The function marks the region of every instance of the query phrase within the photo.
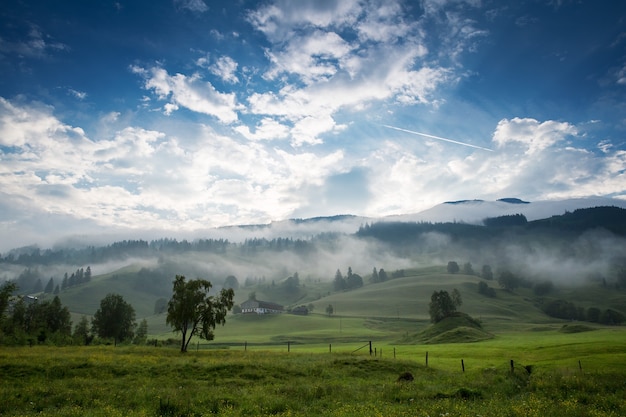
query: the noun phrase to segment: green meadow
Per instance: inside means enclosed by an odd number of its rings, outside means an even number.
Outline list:
[[[294,344],[288,353],[286,345],[214,347],[206,345],[182,355],[176,348],[125,346],[49,347],[45,346],[0,348],[0,416],[248,416],[253,415],[286,416],[621,416],[626,413],[626,333],[623,329],[598,329],[579,333],[566,333],[556,330],[511,332],[480,343],[423,345],[396,345],[388,343],[373,343],[377,353],[370,355],[368,346],[355,352],[353,342],[338,343],[331,353],[325,344]]]
[[[150,346],[127,345],[0,347],[0,416],[373,416],[626,416],[626,327],[567,321],[548,317],[540,308],[541,301],[528,287],[505,292],[492,281],[487,282],[497,294],[492,298],[478,294],[478,276],[445,273],[444,266],[406,271],[406,276],[344,292],[331,291],[329,282],[305,281],[296,293],[284,293],[266,284],[235,291],[238,304],[254,291],[258,298],[291,306],[306,305],[314,307],[311,315],[228,315],[226,325],[215,330],[215,340],[209,342],[194,338],[186,355],[178,352],[177,336],[165,324],[165,315],[152,312],[158,296],[141,290],[132,279],[138,268],[131,266],[113,273],[94,277],[91,283],[61,292],[63,304],[69,306],[75,320],[81,315],[90,316],[105,292],[121,293],[135,308],[138,319],[147,318]],[[624,309],[626,293],[590,283],[580,288],[556,288],[548,297],[572,300],[584,307]],[[452,318],[431,326],[427,309],[432,291],[458,289],[464,299],[460,310],[476,319]],[[324,313],[329,304],[333,306],[333,315]]]

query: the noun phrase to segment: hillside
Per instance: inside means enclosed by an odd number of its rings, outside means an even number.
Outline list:
[[[314,309],[307,317],[285,313],[281,315],[230,315],[226,326],[216,329],[216,340],[220,343],[280,343],[289,340],[304,343],[314,343],[343,340],[400,340],[422,343],[427,341],[423,336],[411,336],[429,327],[428,305],[433,291],[459,289],[463,300],[461,311],[479,320],[483,326],[480,333],[464,329],[454,337],[481,340],[488,333],[506,332],[523,329],[557,329],[565,322],[546,315],[541,308],[542,297],[535,296],[531,289],[525,288],[509,291],[499,289],[497,283],[472,275],[446,273],[444,267],[404,270],[405,276],[378,283],[367,283],[361,288],[349,291],[333,291],[329,282],[307,283],[300,287],[296,295],[280,291],[272,292],[266,283],[239,288],[236,292],[237,302],[244,301],[252,291],[258,298],[282,304],[287,308],[305,304]],[[154,314],[154,306],[159,297],[139,290],[133,285],[135,277],[132,266],[114,273],[94,277],[91,283],[61,293],[61,300],[74,313],[91,315],[97,309],[99,301],[107,292],[120,293],[136,310],[138,319],[147,318],[150,335],[166,338],[172,337],[170,330],[165,324],[165,314]],[[614,308],[621,310],[626,303],[626,292],[618,292],[595,283],[589,283],[585,287],[556,289],[551,293],[549,299],[562,297],[585,307]],[[485,282],[494,289],[496,297],[488,297],[477,292],[479,282]],[[325,312],[328,305],[333,305],[333,313],[330,317]],[[447,341],[450,334],[439,338]]]
[[[480,226],[462,223],[387,222],[363,224],[357,234],[328,233],[311,236],[307,239],[250,237],[240,244],[221,239],[207,239],[190,242],[170,239],[116,242],[108,246],[44,251],[32,249],[9,253],[0,258],[0,277],[15,280],[23,294],[52,297],[55,291],[75,316],[94,314],[106,293],[118,293],[134,306],[138,319],[147,318],[151,334],[169,336],[164,316],[156,311],[169,299],[174,275],[208,278],[218,291],[228,279],[235,284],[235,303],[241,303],[254,293],[258,299],[283,304],[287,309],[303,306],[313,310],[308,317],[283,316],[275,327],[265,326],[256,335],[250,318],[232,316],[224,335],[238,341],[242,334],[266,340],[284,340],[307,328],[298,338],[327,338],[337,330],[336,317],[352,329],[349,337],[360,334],[378,337],[396,338],[428,325],[428,304],[433,291],[459,289],[464,301],[462,311],[480,320],[489,332],[505,331],[515,327],[550,326],[560,320],[588,320],[599,322],[618,319],[626,313],[626,208],[597,206],[529,222],[523,215],[499,217]],[[359,276],[363,286],[345,290],[333,286],[335,276],[349,272]],[[457,263],[459,271],[451,274],[445,268],[449,262]],[[313,219],[299,222],[311,227],[326,220]],[[90,270],[90,279],[71,279],[76,274],[81,278],[83,269]],[[498,281],[503,275],[513,279],[511,287]],[[372,279],[375,271],[385,272],[386,279]],[[486,286],[491,297],[479,293],[479,284]],[[510,200],[501,204],[527,206],[524,202]],[[331,221],[356,220],[352,217],[338,216]],[[326,317],[326,308],[333,306],[333,316]],[[460,202],[452,205],[479,204],[475,202]],[[72,274],[66,287],[64,277]]]

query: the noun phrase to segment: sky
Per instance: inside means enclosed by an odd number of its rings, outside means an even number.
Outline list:
[[[516,198],[532,201],[598,196],[626,199],[626,4],[620,1],[552,0],[433,0],[411,1],[327,0],[211,1],[207,0],[31,1],[6,0],[0,16],[0,250],[31,244],[49,245],[65,237],[123,232],[189,235],[215,227],[341,214],[375,217],[419,212],[449,200]]]

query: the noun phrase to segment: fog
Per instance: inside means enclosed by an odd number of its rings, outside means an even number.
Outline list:
[[[502,270],[508,270],[525,279],[540,282],[549,280],[558,285],[578,285],[593,279],[614,279],[617,268],[625,266],[626,240],[602,229],[589,230],[579,235],[571,236],[504,233],[495,236],[453,235],[439,231],[428,231],[409,236],[400,241],[384,241],[371,237],[359,237],[357,230],[373,220],[354,216],[336,216],[331,218],[280,221],[262,225],[236,226],[172,235],[159,235],[157,231],[125,235],[103,234],[96,236],[76,235],[56,242],[51,249],[86,248],[110,245],[116,241],[136,239],[147,241],[166,237],[193,242],[199,239],[220,239],[230,242],[224,253],[207,250],[160,251],[153,248],[141,255],[120,253],[117,258],[111,258],[105,262],[86,262],[82,264],[60,264],[30,265],[31,269],[37,269],[44,286],[52,276],[56,284],[60,283],[65,273],[71,274],[78,269],[90,266],[94,276],[114,272],[132,264],[137,269],[146,268],[160,276],[160,285],[170,285],[176,273],[193,278],[206,278],[218,285],[229,275],[234,275],[241,283],[248,278],[280,281],[297,272],[300,277],[332,281],[338,268],[344,275],[349,268],[366,279],[374,268],[390,271],[436,265],[446,265],[448,261],[455,261],[461,266],[467,262],[471,263],[475,272],[479,273],[483,265],[490,265],[495,274]],[[279,239],[300,240],[305,243],[303,250],[245,246],[250,241],[256,239]],[[24,272],[26,266],[3,261],[0,265],[0,280],[15,280]],[[488,207],[500,209],[507,203],[494,204],[474,201],[466,205],[474,216],[479,205],[489,213]],[[464,203],[445,208],[460,217]],[[550,204],[551,211],[561,210],[556,204]],[[33,249],[4,252],[19,254]],[[549,206],[537,204],[535,210]],[[529,205],[517,205],[528,210]],[[569,201],[565,207],[571,207],[573,203]],[[43,254],[47,248],[40,248]]]

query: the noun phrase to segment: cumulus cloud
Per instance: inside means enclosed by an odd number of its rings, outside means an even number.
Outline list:
[[[135,127],[125,127],[107,138],[92,140],[79,128],[62,123],[53,113],[54,109],[50,106],[17,104],[3,98],[0,102],[0,159],[0,184],[5,202],[11,202],[11,207],[19,207],[25,222],[3,223],[0,228],[28,228],[37,223],[32,220],[44,213],[55,218],[68,216],[90,222],[92,231],[101,226],[113,228],[175,230],[195,230],[218,226],[243,223],[255,223],[288,217],[302,204],[312,204],[304,193],[298,197],[298,191],[313,185],[323,184],[326,178],[340,171],[343,153],[338,151],[320,155],[306,152],[293,153],[265,147],[259,142],[239,141],[217,133],[208,126],[186,132],[183,141],[163,132]],[[261,122],[260,129],[278,129],[269,121]],[[114,112],[105,117],[118,118]]]
[[[218,59],[216,63],[209,68],[211,72],[221,78],[225,82],[233,84],[240,81],[236,75],[238,65],[233,59],[227,56],[223,56]]]
[[[504,119],[499,122],[493,136],[493,140],[499,147],[509,144],[516,143],[523,147],[528,155],[532,155],[557,143],[563,141],[566,137],[577,134],[577,130],[575,126],[565,122],[547,121],[541,123],[533,118],[514,118],[510,120]]]
[[[263,118],[257,125],[253,131],[246,125],[242,125],[235,127],[235,131],[241,134],[248,139],[253,140],[267,140],[282,139],[289,136],[289,127],[271,118]]]
[[[181,74],[170,75],[165,69],[158,67],[153,67],[149,69],[133,66],[132,71],[143,76],[145,80],[144,87],[148,90],[152,90],[160,100],[170,100],[169,106],[165,107],[165,113],[170,114],[181,106],[192,111],[213,116],[225,123],[232,123],[238,119],[237,110],[241,109],[234,93],[221,93],[209,82],[203,81],[198,73],[188,76]]]

